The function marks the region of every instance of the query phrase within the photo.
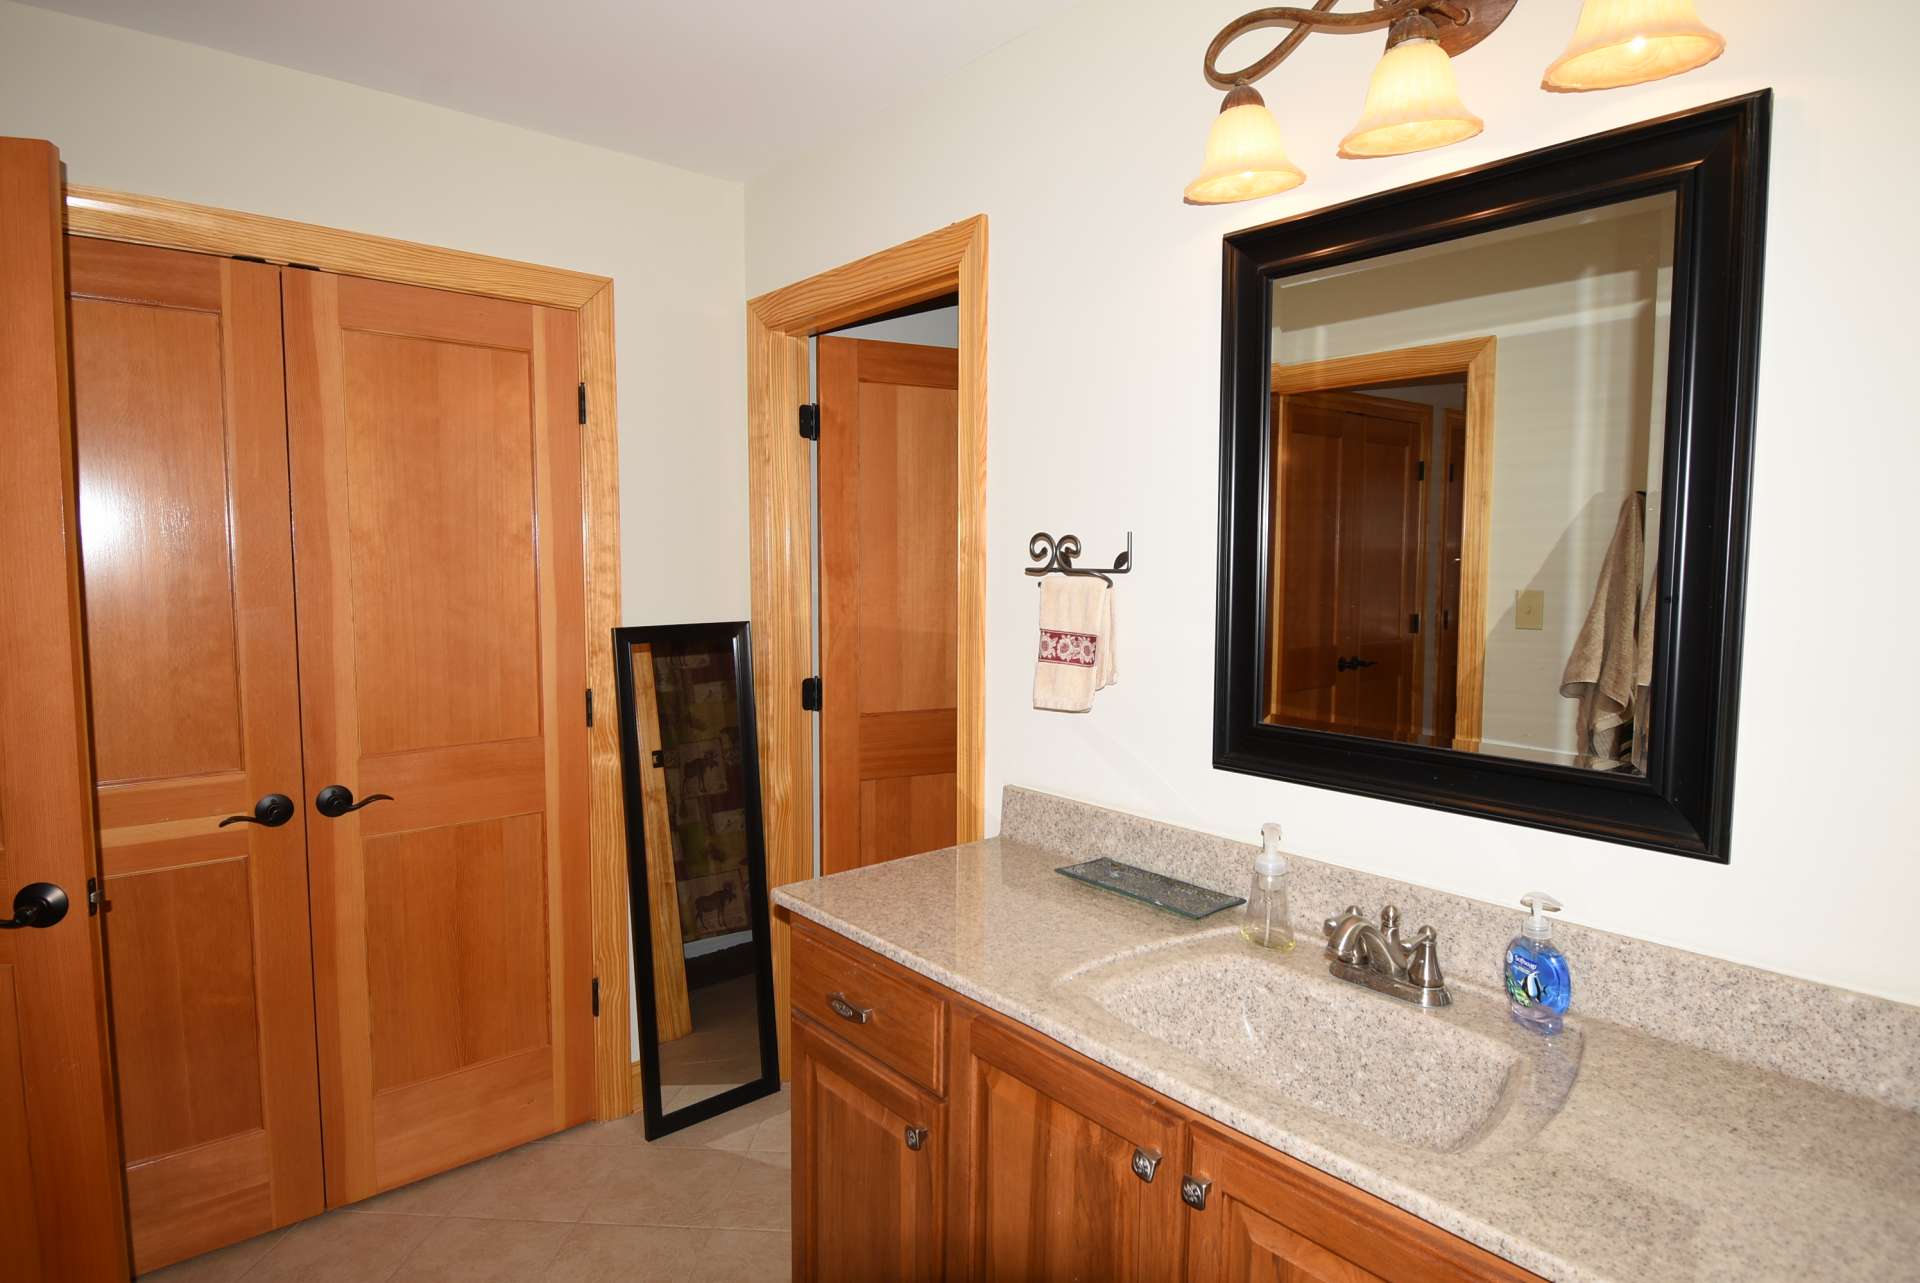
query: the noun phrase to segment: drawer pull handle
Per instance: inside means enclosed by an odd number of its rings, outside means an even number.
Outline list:
[[[1180,1194],[1182,1201],[1195,1210],[1205,1210],[1212,1182],[1207,1178],[1187,1174],[1182,1177]]]
[[[1159,1150],[1137,1147],[1133,1153],[1131,1161],[1131,1171],[1143,1182],[1152,1184],[1163,1156]]]
[[[905,1128],[904,1137],[908,1149],[917,1152],[923,1149],[929,1134],[928,1129],[924,1127],[910,1125]]]
[[[827,1004],[840,1017],[851,1022],[864,1025],[870,1022],[873,1012],[871,1008],[854,1007],[840,991],[827,994]]]

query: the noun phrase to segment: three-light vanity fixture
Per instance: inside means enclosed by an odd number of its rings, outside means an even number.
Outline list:
[[[1360,121],[1344,138],[1338,152],[1344,158],[1386,157],[1444,146],[1479,135],[1484,124],[1461,100],[1451,59],[1480,42],[1501,24],[1518,0],[1378,0],[1369,11],[1330,13],[1337,0],[1315,0],[1311,8],[1269,8],[1250,12],[1224,27],[1208,47],[1203,71],[1209,84],[1228,92],[1208,138],[1203,170],[1184,192],[1188,204],[1218,204],[1249,200],[1289,190],[1305,181],[1305,173],[1287,157],[1279,125],[1252,84],[1273,70],[1314,31],[1353,33],[1388,28],[1387,49],[1372,74]],[[1584,0],[1575,33],[1565,52],[1547,68],[1541,87],[1554,92],[1579,92],[1628,86],[1680,74],[1713,61],[1725,48],[1724,38],[1700,22],[1693,0]],[[1286,37],[1264,57],[1236,72],[1221,73],[1217,59],[1230,43],[1247,32],[1268,27],[1291,27]]]

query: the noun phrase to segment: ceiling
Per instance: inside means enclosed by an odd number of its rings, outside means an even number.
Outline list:
[[[833,132],[897,102],[1066,9],[1071,0],[732,0],[256,0],[31,0],[46,8],[202,45],[714,175],[741,180],[772,169],[822,142]]]

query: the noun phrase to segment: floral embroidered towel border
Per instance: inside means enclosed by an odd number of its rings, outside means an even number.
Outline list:
[[[1090,712],[1095,692],[1117,681],[1112,587],[1103,580],[1087,576],[1048,575],[1040,581],[1039,642],[1033,700],[1036,709],[1072,712]]]

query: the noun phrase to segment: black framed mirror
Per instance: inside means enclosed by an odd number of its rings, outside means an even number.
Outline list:
[[[614,629],[639,1046],[643,1078],[643,1128],[653,1140],[779,1090],[769,913],[749,625],[743,622],[625,627]]]
[[[1217,767],[1726,862],[1729,846],[1771,97],[1763,92],[1234,234],[1225,239],[1220,542],[1213,761]]]

